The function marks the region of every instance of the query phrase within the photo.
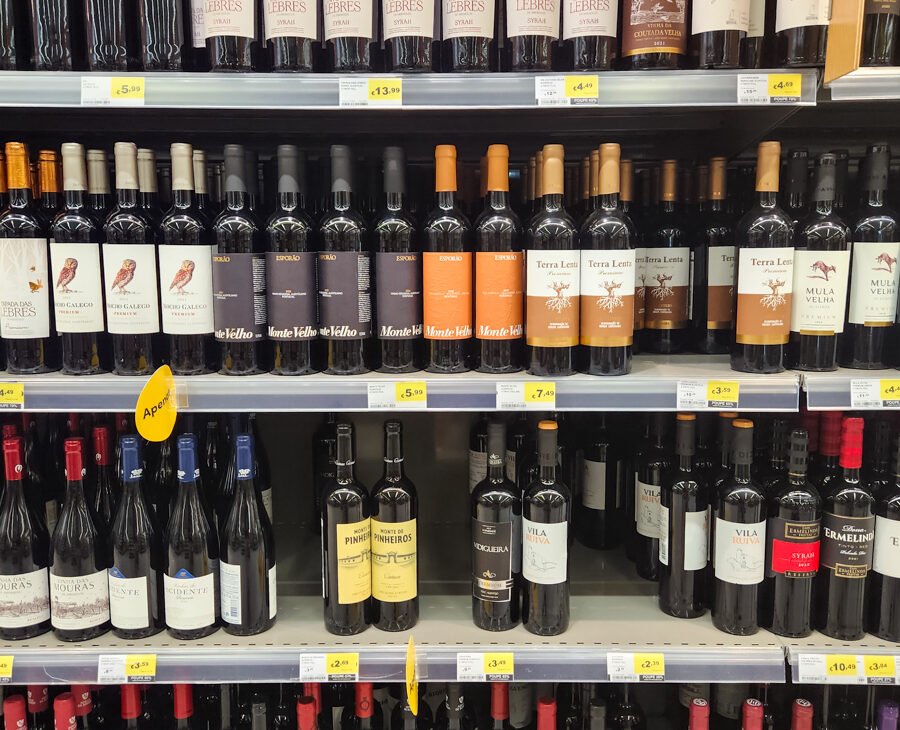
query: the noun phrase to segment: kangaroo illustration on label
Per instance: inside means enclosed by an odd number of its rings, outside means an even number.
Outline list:
[[[829,281],[829,275],[837,271],[835,265],[829,265],[819,259],[810,266],[813,273],[808,276],[808,278],[815,279],[824,279],[825,281]]]
[[[875,258],[876,266],[873,267],[872,271],[886,271],[889,273],[893,273],[893,266],[898,260],[885,251]]]

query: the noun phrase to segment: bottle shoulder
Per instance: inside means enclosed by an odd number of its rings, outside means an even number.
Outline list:
[[[740,220],[735,229],[735,240],[737,244],[746,247],[791,247],[793,240],[794,225],[790,217],[778,206],[766,206],[754,205]]]

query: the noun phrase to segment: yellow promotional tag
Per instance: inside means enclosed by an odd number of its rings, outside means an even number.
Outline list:
[[[485,653],[483,656],[485,677],[486,681],[511,681],[514,677],[514,655],[510,652],[503,653]]]
[[[665,676],[665,662],[664,655],[660,653],[634,653],[634,672],[638,677],[651,676]]]
[[[853,655],[826,655],[826,675],[829,677],[842,677],[857,676],[857,657]]]
[[[390,103],[393,104],[402,104],[403,88],[402,79],[398,78],[380,79],[371,77],[368,81],[368,97],[369,103],[378,104]]]
[[[0,383],[0,409],[20,410],[24,408],[24,383],[7,383]]]
[[[163,365],[151,376],[144,386],[138,398],[135,410],[135,419],[138,432],[141,436],[149,441],[158,442],[166,440],[171,434],[174,428],[177,416],[175,382],[172,372],[168,365]]]
[[[712,380],[707,382],[707,400],[709,407],[732,408],[737,408],[739,401],[739,383],[736,381],[726,381]]]
[[[406,690],[409,707],[415,717],[418,713],[419,696],[415,647],[414,642],[412,637],[410,637],[407,645],[406,666]]]
[[[598,95],[598,75],[567,75],[565,78],[565,97],[572,99],[596,98]]]
[[[425,381],[404,381],[395,383],[395,393],[397,403],[427,402],[427,386]]]
[[[882,401],[900,401],[900,379],[880,379],[880,396]]]
[[[526,382],[524,388],[524,395],[525,403],[540,403],[555,406],[556,390],[556,386],[555,382],[547,381],[541,382]]]
[[[354,681],[358,678],[359,670],[359,653],[329,653],[326,657],[326,672],[330,679],[346,678]]]
[[[11,682],[13,669],[14,660],[14,656],[0,656],[0,683],[7,683]]]
[[[802,75],[798,73],[778,73],[776,74],[768,74],[768,92],[770,97],[783,97],[800,98],[802,94]]]
[[[864,656],[863,659],[865,676],[868,678],[896,678],[896,658],[893,656]]]
[[[125,662],[125,672],[126,678],[130,681],[152,681],[156,675],[156,670],[157,658],[155,654],[142,654],[140,655],[127,655]]]
[[[117,100],[144,100],[145,96],[145,79],[141,77],[112,77],[110,80],[110,96],[113,102]]]

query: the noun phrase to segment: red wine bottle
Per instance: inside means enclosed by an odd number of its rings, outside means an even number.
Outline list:
[[[812,481],[819,486],[820,493],[824,494],[825,490],[830,487],[831,482],[839,478],[842,472],[840,465],[841,437],[843,414],[838,411],[823,412],[819,420],[819,455],[815,471],[810,472]]]
[[[793,701],[792,708],[791,730],[813,730],[814,710],[812,703],[805,699],[799,698]]]
[[[380,704],[373,699],[373,684],[361,682],[354,685],[355,697],[355,703],[344,705],[340,720],[341,730],[382,730],[384,722],[382,710]]]
[[[825,62],[828,28],[831,4],[826,0],[804,0],[797,2],[790,0],[777,0],[775,25],[778,66],[789,67],[823,66]]]
[[[126,730],[138,730],[139,724],[139,719],[143,714],[140,692],[140,686],[133,684],[126,684],[121,687],[120,716],[122,721],[121,725]]]
[[[692,6],[692,46],[697,55],[699,68],[738,68],[740,64],[740,55],[741,45],[749,29],[750,19],[749,2],[716,3],[715,0],[695,0]]]
[[[622,538],[621,520],[624,516],[623,507],[623,457],[619,443],[613,436],[607,415],[600,413],[586,438],[583,451],[583,468],[581,476],[581,493],[575,506],[575,534],[581,544],[596,549],[608,549],[618,545]]]
[[[900,36],[900,6],[891,0],[871,0],[865,3],[865,13],[863,21],[863,38],[860,65],[865,67],[874,66],[895,66],[897,41]]]
[[[660,492],[664,475],[669,469],[672,462],[671,427],[671,414],[659,412],[650,415],[650,427],[647,447],[638,458],[634,500],[635,520],[637,535],[635,545],[635,561],[638,574],[644,579],[655,581],[659,578]]]
[[[263,3],[265,38],[268,55],[268,67],[275,72],[311,72],[314,66],[316,42],[318,38],[317,15],[317,6],[300,2],[281,2],[277,0],[269,0]]]
[[[742,708],[742,730],[763,730],[764,712],[764,708],[763,704],[760,700],[753,698],[749,698],[744,700]]]
[[[40,728],[40,730],[49,730],[53,720],[51,714],[50,705],[49,688],[45,685],[28,685],[26,690],[28,718],[27,727],[32,728]]]
[[[257,25],[258,21],[256,3],[250,2],[221,4],[205,2],[204,7],[204,32],[210,71],[253,71],[256,65],[259,48]]]
[[[193,724],[192,720],[194,713],[193,688],[190,684],[173,684],[174,704],[174,710],[175,728],[178,730],[190,730]]]
[[[110,430],[106,425],[96,426],[92,429],[94,465],[89,492],[94,512],[99,520],[98,526],[105,530],[110,529],[117,507],[117,494],[119,483],[114,471]]]
[[[900,525],[900,438],[895,441],[892,465],[892,478],[890,482],[883,483],[875,493],[876,505],[873,569],[869,579],[867,632],[887,641],[900,641],[900,616],[894,608],[900,598],[900,564],[898,560],[900,550],[898,536]]]

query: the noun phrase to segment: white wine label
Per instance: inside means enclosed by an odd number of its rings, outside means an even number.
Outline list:
[[[220,597],[221,617],[226,623],[235,624],[240,624],[242,620],[241,589],[241,569],[240,565],[229,564],[224,561],[220,561]]]
[[[765,541],[766,522],[750,523],[735,523],[716,517],[715,530],[715,577],[723,581],[738,585],[754,585],[763,581],[765,569]]]
[[[204,10],[205,0],[190,0],[192,40],[192,46],[195,48],[205,49],[206,45],[205,41],[206,37],[204,14]]]
[[[852,248],[852,259],[848,321],[853,324],[884,327],[892,324],[896,315],[900,277],[900,242],[879,243],[875,242],[854,242]]]
[[[685,536],[684,565],[684,570],[693,571],[700,570],[706,567],[708,561],[709,545],[709,510],[694,512],[686,512],[684,532]]]
[[[20,628],[32,626],[50,620],[50,600],[48,570],[43,568],[35,571],[16,575],[0,575],[0,624],[0,628]]]
[[[606,500],[606,481],[607,463],[594,461],[585,458],[583,462],[583,482],[582,503],[586,508],[596,510],[603,510],[607,509]]]
[[[46,239],[36,238],[32,239],[0,239],[0,330],[4,339],[46,338],[50,336],[50,275]]]
[[[51,242],[51,270],[54,283],[54,303],[57,331],[61,333],[79,333],[102,332],[104,328],[103,291],[99,243],[82,243],[76,244]]]
[[[900,521],[894,520],[881,516],[876,516],[875,521],[874,554],[873,570],[881,574],[893,578],[900,578]]]
[[[727,31],[732,30],[745,32],[749,29],[750,15],[750,0],[694,0],[692,7],[692,22],[691,31],[693,35],[714,31]]]
[[[734,312],[735,258],[734,246],[716,246],[708,249],[707,321],[707,329],[729,329],[733,320]]]
[[[276,38],[286,37],[316,39],[318,35],[318,22],[317,15],[318,3],[314,0],[263,0],[265,29],[265,37],[267,41]]]
[[[494,38],[495,0],[442,0],[442,35],[444,40],[463,37]]]
[[[567,580],[568,534],[568,522],[554,523],[542,523],[534,522],[522,517],[523,537],[523,577],[530,582],[543,585],[551,585],[563,583]]]
[[[679,329],[687,326],[689,322],[689,295],[691,272],[690,259],[691,249],[683,247],[677,248],[650,248],[644,249],[646,257],[645,284],[645,308],[644,327],[652,329]]]
[[[789,339],[794,273],[794,249],[790,247],[777,248],[743,248],[739,249],[738,283],[736,321],[736,342],[740,344],[772,345],[787,344]]]
[[[777,0],[775,28],[777,34],[787,29],[808,26],[827,26],[829,22],[831,4],[832,0]]]
[[[660,498],[660,486],[647,484],[637,480],[635,485],[636,515],[637,532],[645,537],[660,538],[660,518],[659,514]]]
[[[350,37],[373,38],[373,0],[324,0],[323,8],[324,30],[325,41],[340,37]]]
[[[103,247],[104,285],[106,301],[107,331],[113,334],[153,334],[159,332],[159,307],[156,254],[156,246],[141,244],[116,244],[104,243]]]
[[[669,509],[661,504],[658,509],[659,521],[659,539],[658,560],[664,565],[669,565]]]
[[[403,36],[412,36],[428,38],[432,38],[435,31],[434,23],[435,7],[435,0],[383,0],[383,36],[385,40]]]
[[[843,332],[849,274],[850,251],[818,251],[799,249],[795,251],[791,327],[791,331],[806,334],[833,335]]]
[[[572,38],[588,36],[603,36],[615,39],[617,32],[618,8],[618,0],[562,0],[563,6],[563,39],[568,40]]]
[[[470,493],[474,490],[475,486],[486,478],[487,472],[487,453],[469,449],[469,489]]]
[[[766,0],[751,0],[750,5],[750,10],[748,31],[747,38],[763,37],[765,33]]]
[[[269,618],[272,619],[276,617],[277,613],[277,576],[276,565],[273,565],[268,571],[269,610]]]
[[[216,603],[215,578],[213,572],[196,578],[188,570],[180,569],[174,576],[164,575],[166,625],[171,628],[182,630],[202,629],[214,623],[216,619]]]
[[[121,629],[143,629],[150,626],[150,613],[148,581],[147,577],[126,578],[117,567],[109,568],[108,574],[110,605],[110,616],[113,627]]]
[[[508,0],[506,7],[508,37],[528,35],[548,36],[554,38],[559,38],[559,21],[560,13],[559,0]]]
[[[110,604],[107,574],[107,570],[101,570],[91,574],[73,577],[67,577],[50,574],[51,624],[57,629],[68,630],[86,629],[100,625],[110,620]]]
[[[162,245],[158,246],[163,330],[166,334],[181,335],[212,334],[214,329],[212,277],[212,261],[213,245],[180,245]]]
[[[255,12],[256,4],[254,0],[204,0],[204,30],[205,38],[220,36],[229,36],[249,38],[255,38],[256,34],[255,19]]]

